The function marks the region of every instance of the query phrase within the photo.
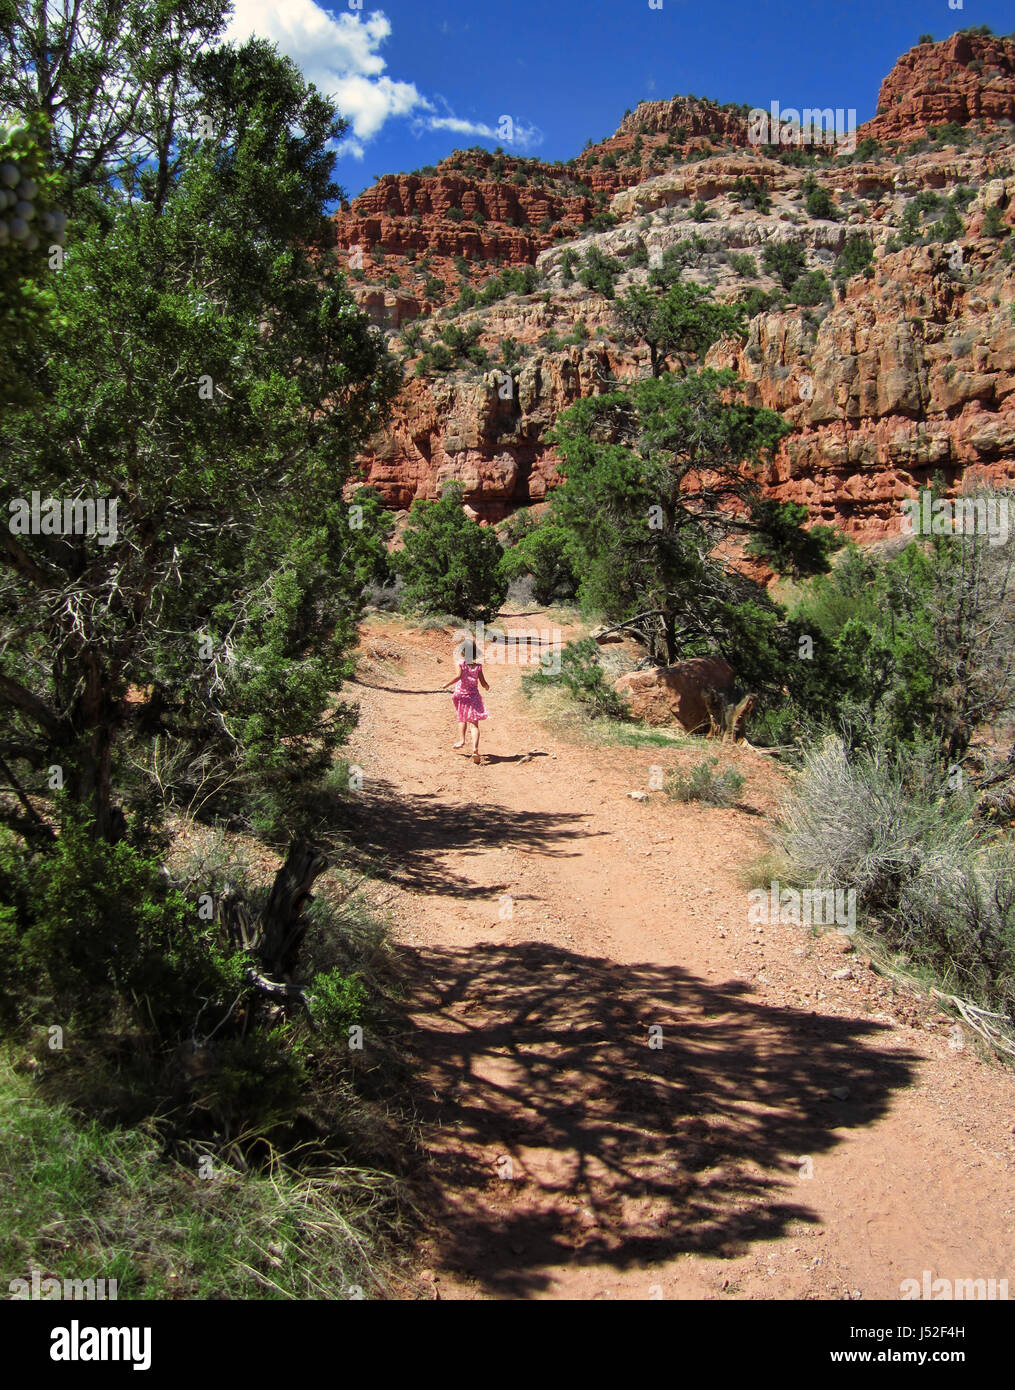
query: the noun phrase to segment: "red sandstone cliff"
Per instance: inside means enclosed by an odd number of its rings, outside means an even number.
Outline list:
[[[829,304],[756,313],[745,340],[716,345],[708,361],[736,367],[752,400],[782,411],[797,428],[783,444],[766,483],[774,497],[806,502],[815,520],[834,521],[856,536],[876,537],[897,529],[898,501],[939,472],[955,487],[968,475],[1015,479],[1015,257],[1004,255],[997,226],[985,229],[987,212],[1011,226],[1015,201],[1013,119],[1015,43],[957,35],[906,53],[882,85],[882,113],[859,132],[910,150],[902,159],[887,149],[858,160],[815,163],[810,171],[836,202],[838,221],[808,217],[800,192],[805,170],[746,148],[744,111],[685,99],[643,104],[623,119],[617,133],[566,167],[462,151],[432,175],[390,175],[335,219],[341,246],[365,246],[369,281],[355,292],[378,322],[394,330],[418,314],[431,342],[447,323],[477,324],[493,365],[505,339],[517,345],[508,400],[503,398],[503,377],[460,359],[452,370],[412,377],[418,356],[408,354],[408,381],[390,424],[363,459],[365,474],[395,508],[436,493],[447,478],[464,482],[468,504],[486,521],[544,497],[557,476],[545,435],[560,409],[623,378],[648,370],[644,350],[620,338],[611,301],[566,277],[561,253],[596,248],[623,261],[637,245],[656,252],[696,234],[707,247],[685,274],[723,299],[777,286],[760,268],[766,242],[794,238],[805,247],[808,269],[829,274],[848,235],[869,235],[876,254],[869,278],[855,276]],[[489,260],[537,263],[539,288],[454,317],[422,293],[413,262],[391,262],[404,254],[426,256],[429,276],[477,284],[496,270]],[[914,244],[903,244],[905,211],[919,194],[959,199],[961,230],[943,242],[921,223]],[[927,127],[952,121],[968,126],[968,148],[927,147]],[[772,204],[765,214],[744,206],[736,185],[745,175],[767,183]],[[591,234],[588,220],[608,208],[616,225]],[[736,269],[736,253],[753,255],[758,274],[746,277]],[[621,289],[647,273],[631,266],[618,282]],[[697,202],[707,205],[708,221],[689,220]],[[375,267],[368,248],[381,245],[385,264]],[[375,284],[390,273],[398,288]]]

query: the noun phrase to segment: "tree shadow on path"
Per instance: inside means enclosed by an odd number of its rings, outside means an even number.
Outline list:
[[[373,778],[370,792],[344,803],[334,814],[348,845],[347,861],[360,870],[414,891],[475,897],[476,883],[452,871],[439,857],[446,852],[489,853],[491,847],[524,849],[553,857],[583,852],[574,842],[592,843],[604,833],[590,831],[585,823],[590,817],[583,813],[518,811],[486,801],[450,803],[426,794],[414,794]]]
[[[431,1214],[440,1267],[500,1298],[527,1298],[549,1286],[546,1267],[566,1263],[617,1270],[645,1268],[647,1298],[652,1267],[687,1252],[726,1256],[743,1254],[749,1242],[770,1240],[819,1220],[808,1204],[807,1158],[819,1177],[821,1158],[853,1129],[871,1124],[887,1111],[892,1092],[910,1083],[917,1055],[879,1047],[880,1024],[764,1005],[741,982],[707,983],[677,966],[622,965],[537,942],[464,948],[400,948],[412,979],[415,1011],[407,1037],[420,1085],[416,1102],[430,1153],[422,1205]]]

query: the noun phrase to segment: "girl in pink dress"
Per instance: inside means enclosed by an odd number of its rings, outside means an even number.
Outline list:
[[[472,731],[472,757],[475,764],[480,762],[479,748],[480,734],[479,722],[488,718],[479,689],[490,690],[481,665],[476,659],[477,654],[475,644],[469,639],[462,644],[461,650],[463,659],[458,666],[458,675],[447,682],[440,688],[445,689],[454,684],[452,697],[459,725],[459,740],[453,745],[455,749],[464,748],[466,727],[470,727]]]

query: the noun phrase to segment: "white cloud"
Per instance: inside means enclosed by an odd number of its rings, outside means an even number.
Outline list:
[[[364,18],[360,13],[341,12],[337,18],[312,0],[287,0],[280,6],[277,0],[236,0],[225,37],[241,43],[253,35],[271,40],[300,67],[306,78],[334,100],[342,115],[351,123],[352,133],[338,144],[338,154],[362,160],[366,145],[390,119],[412,117],[414,132],[439,131],[497,140],[507,147],[531,148],[543,142],[541,131],[514,119],[511,138],[504,138],[501,116],[494,125],[457,118],[441,98],[439,106],[424,96],[413,82],[399,81],[385,74],[386,62],[378,50],[391,33],[391,24],[384,13],[376,10]]]
[[[335,100],[342,114],[351,122],[354,139],[345,143],[362,158],[363,142],[373,138],[389,118],[428,109],[430,105],[412,82],[397,81],[385,75],[386,61],[377,50],[391,32],[391,24],[381,11],[366,16],[344,12],[336,18],[311,0],[286,0],[283,7],[274,0],[234,0],[234,9],[225,37],[242,42],[253,35],[271,40],[298,64],[307,79]]]
[[[438,97],[437,101],[447,114],[434,114],[435,107],[430,105],[427,115],[414,118],[413,129],[417,135],[425,131],[448,131],[458,135],[477,137],[495,140],[506,147],[524,150],[536,147],[542,143],[543,135],[539,129],[506,114],[498,116],[496,125],[457,117],[452,113],[448,104],[443,98]]]

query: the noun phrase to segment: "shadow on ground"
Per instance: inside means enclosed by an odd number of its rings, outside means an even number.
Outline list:
[[[744,1253],[748,1242],[772,1239],[818,1220],[807,1204],[806,1158],[820,1177],[821,1156],[840,1142],[847,1130],[872,1124],[885,1112],[893,1091],[910,1083],[916,1055],[880,1048],[881,1025],[763,1005],[740,982],[706,983],[678,967],[616,964],[540,943],[472,948],[402,948],[416,1010],[407,1037],[420,1081],[417,1104],[430,1157],[422,1181],[443,1268],[497,1298],[528,1298],[547,1287],[546,1265],[565,1263],[619,1270],[645,1266],[647,1298],[653,1266],[689,1251],[728,1257]]]
[[[371,876],[395,882],[410,890],[474,897],[475,885],[470,879],[454,873],[439,857],[449,851],[488,852],[491,844],[528,849],[551,857],[581,852],[569,847],[574,840],[594,841],[602,832],[591,832],[584,823],[590,818],[584,814],[515,811],[482,799],[478,791],[476,803],[450,804],[427,794],[414,795],[378,779],[371,779],[371,791],[344,802],[335,811],[335,822],[347,843],[346,862]]]

